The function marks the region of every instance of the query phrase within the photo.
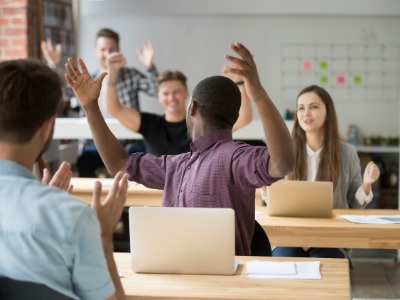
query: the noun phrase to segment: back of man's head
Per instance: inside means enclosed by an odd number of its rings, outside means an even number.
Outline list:
[[[204,121],[210,126],[216,128],[225,129],[232,128],[237,120],[241,103],[241,94],[239,89],[235,83],[227,77],[221,76],[212,76],[201,81],[194,89],[192,95],[192,100],[198,104],[200,114]]]
[[[20,144],[28,142],[34,135],[42,124],[52,116],[56,114],[57,108],[62,96],[62,81],[60,77],[57,73],[41,62],[33,60],[22,60],[11,60],[0,63],[0,140],[10,143]]]
[[[101,37],[105,38],[109,38],[115,40],[116,44],[119,45],[119,34],[111,29],[107,28],[103,28],[99,30],[96,35],[96,40]]]

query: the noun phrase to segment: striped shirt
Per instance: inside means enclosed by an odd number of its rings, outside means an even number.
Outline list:
[[[147,70],[147,76],[134,68],[121,68],[118,75],[118,94],[120,102],[125,105],[135,108],[140,111],[139,92],[143,92],[150,96],[156,96],[157,92],[157,79],[158,73],[156,68],[157,67],[153,66]],[[65,89],[65,97],[70,98],[74,98],[75,96],[73,91],[68,84]],[[97,71],[91,74],[92,78],[97,78],[99,74],[99,69]],[[83,116],[83,112],[81,112],[82,117]]]

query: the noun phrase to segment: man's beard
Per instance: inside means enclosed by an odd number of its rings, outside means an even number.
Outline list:
[[[52,141],[53,137],[54,129],[54,125],[55,127],[54,122],[52,128],[52,129],[50,134],[42,149],[42,150],[37,157],[36,160],[37,161],[42,157],[43,153],[45,153],[49,147]]]

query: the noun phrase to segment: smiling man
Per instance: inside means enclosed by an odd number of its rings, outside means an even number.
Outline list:
[[[189,145],[190,141],[187,135],[186,120],[186,101],[188,94],[185,75],[179,71],[165,71],[157,78],[158,88],[158,99],[164,110],[164,115],[141,112],[134,108],[121,104],[118,97],[117,89],[115,85],[107,85],[106,90],[106,99],[107,109],[110,114],[121,122],[124,126],[133,131],[143,135],[147,152],[157,156],[178,154],[190,151]],[[107,62],[109,71],[108,80],[113,82],[117,76],[120,68],[124,65],[124,58],[117,53],[110,56]]]
[[[187,133],[186,116],[186,100],[189,94],[186,81],[186,77],[181,71],[173,71],[167,70],[157,77],[157,83],[158,90],[157,95],[159,101],[163,108],[164,114],[160,115],[152,113],[140,112],[136,109],[128,106],[121,103],[116,85],[111,84],[107,84],[105,93],[106,105],[107,111],[127,128],[143,135],[147,152],[156,156],[181,154],[190,151],[190,140]],[[234,131],[248,124],[252,120],[251,105],[243,84],[238,85],[242,95],[242,101],[238,119],[233,128]],[[107,81],[112,83],[116,81],[121,68],[125,67],[126,61],[123,55],[119,53],[113,53],[107,57],[106,63],[108,72]],[[241,78],[239,75],[231,79],[240,82]]]

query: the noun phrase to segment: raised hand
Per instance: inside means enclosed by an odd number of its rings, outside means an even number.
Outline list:
[[[230,44],[230,48],[237,54],[241,57],[237,58],[229,55],[225,55],[225,59],[226,59],[231,63],[226,66],[225,73],[228,74],[232,74],[229,76],[240,76],[244,81],[246,90],[250,98],[254,100],[257,99],[260,93],[265,94],[265,91],[262,86],[259,77],[256,65],[254,61],[253,56],[250,52],[245,46],[238,42],[239,43],[234,44]]]
[[[221,73],[222,75],[227,77],[233,81],[236,82],[243,80],[241,76],[238,74],[233,73],[229,71],[230,69],[235,67],[232,65],[226,64],[222,66]]]
[[[371,185],[378,179],[380,175],[380,171],[377,165],[372,161],[370,161],[367,165],[364,172],[363,178],[363,182],[364,184]]]
[[[91,205],[95,211],[99,221],[101,227],[101,231],[102,237],[107,239],[111,239],[115,228],[120,218],[124,206],[127,198],[128,174],[122,172],[118,172],[115,177],[113,184],[108,194],[103,202],[100,201],[101,195],[101,191],[102,187],[100,182],[96,180],[93,192],[93,199]]]
[[[106,68],[110,73],[118,73],[120,69],[124,67],[126,64],[126,59],[123,54],[116,52],[112,52],[106,59]]]
[[[47,63],[50,67],[56,67],[58,63],[59,63],[61,58],[62,46],[61,44],[57,44],[55,48],[53,48],[52,42],[50,38],[45,41],[44,39],[41,43],[41,49],[44,57]]]
[[[65,78],[73,90],[81,105],[85,109],[87,106],[97,102],[100,92],[102,84],[104,77],[108,74],[105,72],[101,73],[97,78],[98,79],[93,80],[88,71],[84,62],[81,58],[78,58],[78,62],[82,70],[80,70],[75,62],[72,58],[68,58],[68,62],[65,66],[67,73],[65,74]]]
[[[51,186],[61,189],[62,189],[70,193],[72,193],[73,189],[73,187],[70,183],[72,176],[71,165],[67,162],[63,162],[53,177],[51,179],[51,175],[48,169],[46,167],[43,171],[42,183]]]
[[[154,54],[155,53],[154,48],[151,42],[152,41],[147,40],[149,41],[145,41],[142,47],[143,48],[137,48],[136,51],[138,57],[142,64],[148,68],[152,67],[153,64]]]

